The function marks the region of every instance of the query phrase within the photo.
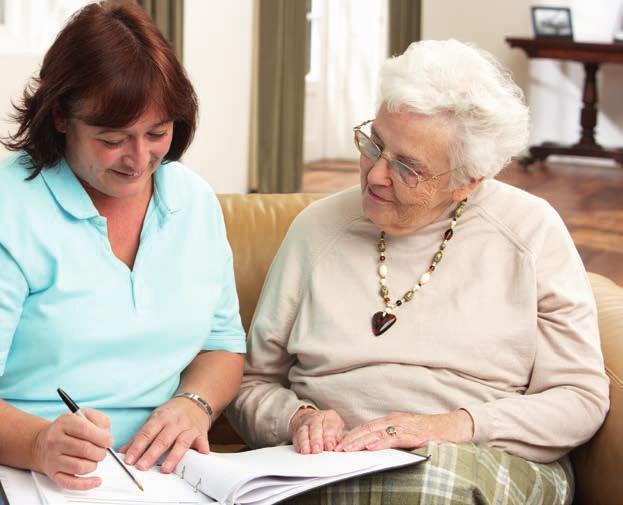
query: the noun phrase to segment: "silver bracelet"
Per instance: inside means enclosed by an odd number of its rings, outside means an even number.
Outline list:
[[[187,398],[193,401],[199,406],[208,414],[210,421],[210,426],[212,423],[213,411],[209,403],[202,398],[198,395],[194,393],[188,392],[181,392],[174,395],[174,398],[181,397]]]

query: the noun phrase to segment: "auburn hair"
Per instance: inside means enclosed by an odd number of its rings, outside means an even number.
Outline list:
[[[82,104],[88,102],[88,111],[81,113],[81,118],[90,124],[112,128],[122,128],[132,123],[151,106],[155,107],[165,119],[173,122],[173,134],[170,148],[164,157],[164,162],[178,160],[191,142],[196,128],[198,104],[194,89],[169,44],[144,10],[130,0],[111,0],[87,6],[75,13],[58,35],[44,57],[40,72],[26,86],[19,104],[13,104],[14,110],[12,117],[19,125],[16,133],[2,140],[3,146],[12,151],[25,151],[28,155],[27,165],[35,171],[28,179],[34,179],[44,167],[55,165],[64,155],[66,137],[54,127],[54,113],[68,118],[75,114]]]

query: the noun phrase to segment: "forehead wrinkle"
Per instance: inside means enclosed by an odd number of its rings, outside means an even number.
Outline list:
[[[418,168],[426,168],[427,164],[419,158],[416,158],[411,155],[399,154],[393,153],[396,160],[413,165]],[[375,126],[371,126],[371,133],[383,141],[382,138],[374,127]]]

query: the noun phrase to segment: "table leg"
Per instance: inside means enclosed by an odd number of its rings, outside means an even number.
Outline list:
[[[581,126],[581,137],[575,147],[595,148],[599,146],[595,140],[595,129],[597,122],[597,93],[596,74],[599,67],[599,63],[591,62],[593,63],[584,63],[585,76],[583,98],[583,105],[580,122]]]
[[[530,155],[520,160],[522,166],[527,167],[535,162],[544,162],[551,154],[609,158],[614,160],[623,168],[623,148],[605,149],[595,141],[595,129],[597,122],[597,90],[596,75],[599,68],[599,63],[584,63],[585,74],[583,98],[583,105],[580,118],[581,134],[579,141],[573,145],[563,145],[551,142],[545,142],[539,145],[530,146]]]

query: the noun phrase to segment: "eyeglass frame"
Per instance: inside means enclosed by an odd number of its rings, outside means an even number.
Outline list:
[[[384,154],[382,149],[364,132],[362,130],[363,127],[375,121],[376,117],[353,127],[355,145],[360,153],[361,154],[368,159],[374,161],[375,163],[381,158],[385,159],[393,171],[398,177],[398,181],[402,184],[412,189],[416,188],[422,182],[436,181],[442,176],[453,171],[453,169],[437,174],[425,178],[410,167],[399,160],[390,157]],[[362,135],[378,150],[379,154],[376,159],[370,158],[361,151],[357,137],[358,133]],[[393,164],[395,163],[399,164],[413,174],[417,179],[417,183],[414,185],[410,185],[405,182],[398,169]]]

